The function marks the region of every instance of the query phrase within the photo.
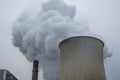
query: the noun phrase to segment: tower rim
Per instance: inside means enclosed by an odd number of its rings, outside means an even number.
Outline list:
[[[63,40],[59,43],[59,47],[60,49],[60,45],[63,43],[65,43],[63,42],[73,38],[91,38],[95,39],[99,41],[103,44],[103,48],[104,46],[104,42],[100,39],[95,37],[89,36],[72,36],[74,37],[70,37]]]

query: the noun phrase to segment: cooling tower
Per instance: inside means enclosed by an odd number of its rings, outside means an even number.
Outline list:
[[[103,55],[103,51],[104,43],[100,40],[96,38],[85,36],[77,36],[79,37],[75,37],[69,38],[61,42],[59,46],[60,48],[61,56],[61,60],[60,77],[61,79],[59,80],[106,80],[104,68]]]

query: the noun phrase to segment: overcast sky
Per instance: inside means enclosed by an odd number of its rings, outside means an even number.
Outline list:
[[[107,44],[109,49],[113,52],[113,56],[112,57],[107,59],[105,63],[105,68],[107,79],[108,80],[120,80],[120,48],[120,25],[120,0],[65,0],[65,2],[69,4],[73,4],[76,6],[77,10],[75,19],[83,18],[82,17],[82,16],[86,17],[88,24],[89,28],[93,31],[101,35],[105,40]],[[24,10],[29,7],[35,7],[31,9],[39,8],[34,5],[39,5],[43,1],[39,0],[0,0],[0,69],[7,69],[11,72],[20,80],[29,80],[31,79],[32,69],[32,64],[27,61],[25,57],[21,54],[17,48],[12,45],[12,38],[11,34],[12,30],[12,25],[16,20],[22,12]],[[34,4],[31,4],[32,3]]]

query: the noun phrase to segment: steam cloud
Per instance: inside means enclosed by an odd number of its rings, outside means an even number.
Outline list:
[[[59,50],[58,46],[61,41],[67,38],[75,36],[91,36],[96,37],[101,39],[100,37],[89,30],[88,27],[85,26],[81,24],[75,22],[74,19],[76,11],[76,10],[75,6],[67,5],[64,1],[60,0],[51,0],[44,3],[42,5],[42,9],[39,13],[32,16],[27,13],[23,13],[15,23],[13,29],[13,34],[12,32],[13,38],[13,42],[14,46],[18,47],[20,51],[24,54],[29,61],[33,61],[35,59],[39,60],[40,64],[40,68],[41,67],[43,71],[43,75],[45,80],[59,80],[59,75],[60,57]],[[104,58],[109,57],[112,55],[108,52],[106,45],[104,48]]]

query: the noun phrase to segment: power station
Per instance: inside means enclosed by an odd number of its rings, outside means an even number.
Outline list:
[[[103,50],[104,44],[101,40],[93,37],[83,36],[78,36],[76,37],[69,38],[67,39],[62,41],[59,46],[60,48],[61,59],[60,70],[60,80],[106,80],[104,68],[103,54]]]

